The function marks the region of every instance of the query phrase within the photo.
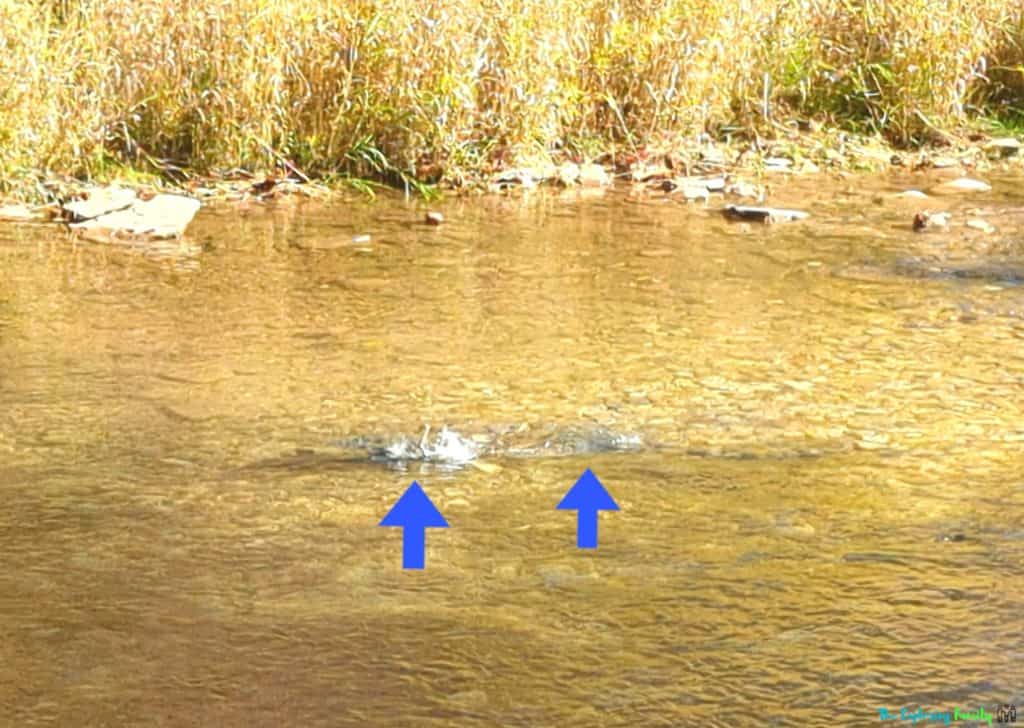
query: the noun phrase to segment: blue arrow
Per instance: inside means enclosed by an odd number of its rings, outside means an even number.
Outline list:
[[[580,477],[558,505],[557,509],[578,510],[577,542],[578,548],[597,548],[598,510],[619,510],[619,506],[601,483],[595,474],[588,468]]]
[[[423,569],[425,560],[425,529],[429,527],[448,528],[448,523],[417,482],[413,482],[378,525],[382,526],[403,528],[403,569]]]

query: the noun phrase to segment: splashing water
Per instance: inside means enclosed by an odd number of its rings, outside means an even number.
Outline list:
[[[431,426],[427,425],[418,443],[404,437],[374,452],[372,456],[376,459],[392,461],[406,461],[413,460],[453,465],[461,465],[476,459],[478,455],[478,449],[473,441],[444,426],[432,440],[430,436]]]

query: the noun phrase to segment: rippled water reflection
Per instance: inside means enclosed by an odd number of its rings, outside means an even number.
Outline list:
[[[393,201],[324,207],[309,204],[205,210],[194,225],[195,250],[153,255],[68,242],[36,227],[0,229],[0,709],[11,725],[464,725],[495,726],[861,725],[878,722],[878,707],[950,708],[1024,701],[1024,621],[1020,593],[1024,544],[1024,287],[1012,276],[958,276],[972,266],[1024,267],[1019,182],[997,180],[997,195],[984,201],[1001,231],[912,235],[905,205],[872,202],[893,181],[864,192],[793,184],[777,201],[813,210],[813,223],[761,228],[730,225],[700,208],[613,196],[450,202],[443,228],[420,226],[418,210]],[[400,471],[330,457],[330,443],[347,437],[416,435],[426,423],[470,434],[513,430],[524,442],[564,428],[592,426],[639,433],[650,448],[584,457],[488,457],[478,468]],[[426,571],[400,570],[400,534],[375,525],[414,476],[419,479],[453,526],[428,533]],[[602,516],[597,552],[575,550],[575,518],[553,507],[586,466],[596,470],[623,510]]]

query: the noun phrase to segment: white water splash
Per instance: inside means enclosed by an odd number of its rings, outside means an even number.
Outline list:
[[[418,443],[407,438],[403,438],[384,447],[380,452],[380,457],[392,461],[407,461],[411,460],[456,465],[464,464],[474,460],[478,457],[477,445],[470,439],[462,436],[444,425],[434,438],[430,437],[431,426],[427,425]]]

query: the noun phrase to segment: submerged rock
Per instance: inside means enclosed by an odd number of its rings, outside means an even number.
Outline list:
[[[88,198],[68,203],[63,206],[71,228],[105,236],[156,239],[176,238],[182,235],[202,204],[198,200],[180,195],[159,194],[147,199],[137,197],[135,191],[116,188],[107,188],[89,194]]]
[[[980,218],[970,218],[966,220],[965,225],[970,228],[978,230],[988,234],[994,233],[996,229],[992,224],[985,220]]]
[[[730,220],[760,222],[768,224],[783,222],[802,220],[809,217],[809,213],[797,210],[777,208],[730,205],[721,210],[725,217]]]
[[[928,199],[928,195],[920,190],[913,189],[910,189],[894,194],[893,197],[899,199],[921,199],[919,200]]]
[[[958,194],[963,193],[986,192],[992,190],[991,185],[983,181],[965,177],[955,179],[940,183],[930,190],[934,194]]]
[[[560,455],[577,455],[595,453],[634,451],[641,449],[646,445],[640,436],[631,432],[621,432],[603,427],[568,427],[553,432],[541,442],[532,446],[510,447],[506,453],[513,456]]]
[[[901,259],[890,263],[869,263],[846,266],[833,270],[832,274],[838,277],[855,280],[872,281],[897,281],[902,278],[932,280],[957,280],[978,281],[986,284],[1009,285],[1019,286],[1024,283],[1024,266],[1013,261],[999,262],[954,264],[937,261],[931,258],[915,256]]]

